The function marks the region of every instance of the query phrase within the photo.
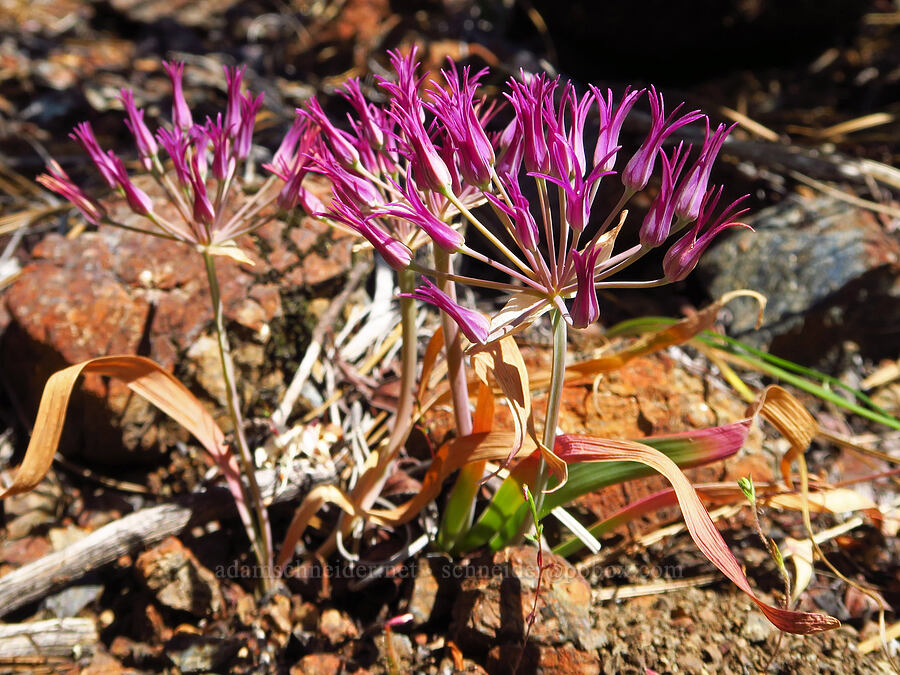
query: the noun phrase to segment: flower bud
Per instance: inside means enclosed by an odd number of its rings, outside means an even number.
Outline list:
[[[657,155],[665,139],[677,129],[703,116],[699,111],[692,111],[676,119],[675,116],[684,104],[679,104],[668,117],[664,118],[665,112],[664,100],[662,94],[658,94],[652,86],[650,98],[652,119],[650,132],[647,138],[626,166],[622,174],[622,181],[626,188],[635,192],[643,189],[647,184],[652,173]]]
[[[572,319],[572,325],[576,328],[585,328],[596,321],[599,317],[600,311],[594,281],[594,273],[597,259],[603,248],[596,246],[586,251],[571,251],[575,269],[577,282],[577,290],[570,314]]]
[[[52,160],[47,165],[48,174],[42,174],[36,178],[37,182],[49,189],[61,195],[73,204],[82,214],[88,222],[97,226],[106,214],[103,206],[91,198],[72,182],[70,178],[56,161]]]
[[[709,137],[709,123],[706,119],[706,137],[700,155],[685,177],[679,188],[675,198],[674,213],[680,219],[687,222],[693,221],[698,218],[701,206],[706,190],[712,167],[726,137],[735,126],[727,127],[723,124],[719,125],[713,135]]]
[[[76,125],[69,137],[78,142],[89,156],[94,163],[104,180],[110,188],[115,188],[117,184],[115,164],[110,159],[109,155],[105,154],[100,147],[97,141],[92,128],[89,122],[83,122]]]
[[[479,312],[465,308],[458,304],[429,280],[423,278],[423,285],[419,287],[412,293],[403,293],[399,296],[414,298],[430,303],[448,314],[457,324],[464,335],[471,343],[486,344],[490,331],[489,321]]]
[[[184,62],[175,62],[171,63],[163,61],[162,64],[171,79],[173,90],[172,119],[175,127],[185,130],[189,128],[193,125],[193,121],[191,111],[186,102],[184,95],[182,82],[184,66]]]
[[[712,217],[722,192],[720,187],[717,193],[712,187],[705,195],[698,220],[688,233],[671,246],[663,261],[663,270],[667,279],[673,282],[684,280],[696,266],[702,254],[718,234],[728,227],[736,226],[752,229],[747,225],[734,220],[745,213],[748,209],[736,210],[736,208],[746,197],[742,197],[732,203],[712,222]]]
[[[152,134],[144,122],[144,110],[138,110],[135,104],[133,94],[130,90],[121,89],[119,97],[128,117],[125,123],[135,139],[138,150],[145,168],[149,171],[153,165],[152,160],[158,152],[158,146]]]
[[[151,199],[145,192],[133,185],[121,160],[114,155],[110,150],[108,156],[115,167],[117,183],[122,190],[129,206],[135,214],[146,216],[150,214],[153,210],[153,204]]]

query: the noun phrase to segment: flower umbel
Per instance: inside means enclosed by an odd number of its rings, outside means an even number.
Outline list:
[[[107,184],[121,195],[134,213],[149,220],[144,232],[204,247],[216,247],[258,227],[272,217],[263,213],[278,198],[277,177],[266,182],[245,209],[239,204],[238,169],[250,154],[255,117],[264,97],[241,94],[241,84],[245,68],[225,68],[228,96],[226,111],[200,124],[194,122],[182,88],[184,64],[163,62],[163,66],[173,86],[172,125],[159,127],[154,134],[147,125],[145,111],[137,107],[133,93],[126,88],[118,96],[126,113],[125,124],[133,135],[142,167],[159,189],[154,192],[173,205],[177,217],[170,220],[159,214],[168,211],[156,207],[144,182],[137,181],[127,170],[123,161],[112,152],[102,150],[88,121],[77,124],[71,135],[84,149]],[[40,182],[72,201],[94,224],[124,225],[112,220],[108,213],[88,207],[82,192],[72,190],[73,184],[62,180],[58,164],[53,163]],[[160,149],[169,157],[175,181],[170,176]],[[303,129],[299,127],[289,151],[296,148]],[[295,195],[302,189],[295,183],[292,187]],[[282,170],[284,174],[296,175],[296,171]],[[309,143],[299,153],[306,154]]]

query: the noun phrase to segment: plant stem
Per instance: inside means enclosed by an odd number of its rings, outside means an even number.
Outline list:
[[[465,436],[472,433],[472,416],[469,404],[466,370],[459,336],[460,332],[456,322],[447,314],[442,311],[441,316],[448,367],[448,376],[452,397],[455,421],[458,435]],[[452,262],[448,253],[435,246],[434,251],[434,257],[437,270],[444,274],[452,274]],[[451,280],[445,277],[438,281],[441,289],[455,302],[456,298],[455,283]]]
[[[553,332],[553,347],[551,377],[542,441],[543,446],[551,451],[554,449],[562,398],[563,387],[565,375],[565,366],[567,346],[567,325],[561,312],[557,309],[552,312],[551,317]],[[533,491],[536,504],[537,512],[540,513],[544,498],[544,490],[547,480],[547,469],[546,462],[541,457]]]
[[[414,390],[416,378],[417,359],[416,309],[415,300],[409,297],[400,297],[401,325],[401,389],[391,434],[384,450],[379,452],[377,463],[365,472],[354,487],[352,496],[362,509],[368,509],[373,505],[387,478],[387,467],[405,443],[412,428],[415,400]],[[398,284],[402,293],[412,293],[415,289],[415,270],[408,268],[398,272]]]
[[[439,545],[446,550],[451,549],[461,533],[468,530],[472,523],[474,500],[483,471],[482,463],[467,464],[461,469],[448,501],[439,534]],[[468,387],[465,364],[459,336],[459,328],[450,316],[442,312],[441,316],[448,370],[448,377],[453,405],[454,415],[458,436],[467,436],[473,432],[473,421],[469,404]],[[452,264],[449,254],[434,246],[434,256],[436,269],[443,274],[452,274]],[[438,278],[441,289],[456,301],[455,283],[445,276]]]
[[[253,532],[249,532],[255,555],[264,572],[260,576],[263,593],[268,591],[274,579],[272,565],[272,540],[268,516],[255,473],[255,464],[245,437],[230,345],[224,323],[224,311],[216,272],[214,256],[204,250],[204,257],[213,308],[223,378],[225,382],[227,405],[234,429],[234,440],[242,470],[246,478],[246,500],[250,506]]]
[[[401,390],[394,425],[385,459],[392,459],[405,443],[411,429],[414,411],[415,399],[414,391],[416,380],[417,358],[417,347],[416,306],[414,298],[400,297],[401,319]],[[402,293],[412,293],[416,289],[415,272],[409,268],[398,273],[399,286]]]
[[[445,190],[444,194],[447,198],[473,226],[474,226],[510,261],[524,273],[527,274],[529,270],[528,266],[524,263],[511,251],[475,216],[471,212],[450,190]]]
[[[374,504],[388,476],[387,471],[390,463],[405,443],[412,428],[415,403],[414,387],[416,379],[417,361],[416,307],[414,298],[400,296],[401,330],[401,389],[391,434],[383,450],[378,450],[377,462],[364,470],[351,491],[351,501],[362,510],[367,510]],[[341,513],[335,529],[326,541],[316,551],[316,556],[326,556],[335,550],[339,532],[345,536],[349,533],[354,520],[349,520]],[[402,293],[412,293],[415,289],[415,270],[410,267],[398,272],[398,285]]]

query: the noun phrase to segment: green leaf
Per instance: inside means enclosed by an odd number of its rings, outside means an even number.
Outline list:
[[[751,422],[749,418],[731,424],[678,434],[640,439],[640,443],[651,446],[667,456],[683,469],[712,463],[733,455],[742,447],[748,435]],[[545,515],[554,508],[570,502],[580,496],[604,487],[653,474],[653,470],[642,464],[633,462],[612,462],[608,463],[588,463],[572,465],[569,470],[569,481],[557,491],[546,495],[541,515]]]
[[[835,377],[768,353],[732,337],[709,331],[705,331],[693,339],[708,346],[738,357],[748,368],[762,372],[774,378],[871,420],[894,429],[900,429],[900,421],[879,406],[863,392],[847,385]],[[605,333],[606,338],[633,336],[657,331],[677,323],[676,319],[668,317],[641,317],[616,324]],[[848,393],[856,400],[850,401],[835,394],[830,388],[839,389]]]
[[[774,539],[770,539],[770,545],[772,554],[775,561],[783,578],[787,579],[789,578],[787,573],[783,557],[777,544]]]
[[[756,500],[755,487],[751,476],[747,477],[742,477],[737,481],[738,485],[754,509],[756,506]]]
[[[487,544],[495,551],[515,541],[524,530],[528,507],[522,493],[522,485],[530,483],[537,469],[536,455],[521,461],[511,472],[466,536],[458,542],[456,551],[467,551]],[[639,441],[660,451],[683,469],[711,463],[735,454],[745,443],[752,419],[748,418],[732,424],[679,434],[646,438]],[[555,508],[566,504],[580,496],[608,486],[651,475],[655,472],[643,464],[636,462],[581,463],[570,466],[567,483],[557,491],[546,494],[538,517],[543,518]]]

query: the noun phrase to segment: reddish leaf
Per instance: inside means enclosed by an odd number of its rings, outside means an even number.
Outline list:
[[[557,438],[557,454],[568,463],[595,461],[634,461],[643,463],[664,475],[669,481],[675,491],[689,533],[703,554],[757,604],[773,624],[787,632],[803,634],[818,632],[837,627],[841,623],[828,615],[791,611],[769,605],[758,598],[753,591],[739,564],[722,538],[690,482],[673,461],[655,449],[637,442],[608,440],[576,435],[564,435]]]

